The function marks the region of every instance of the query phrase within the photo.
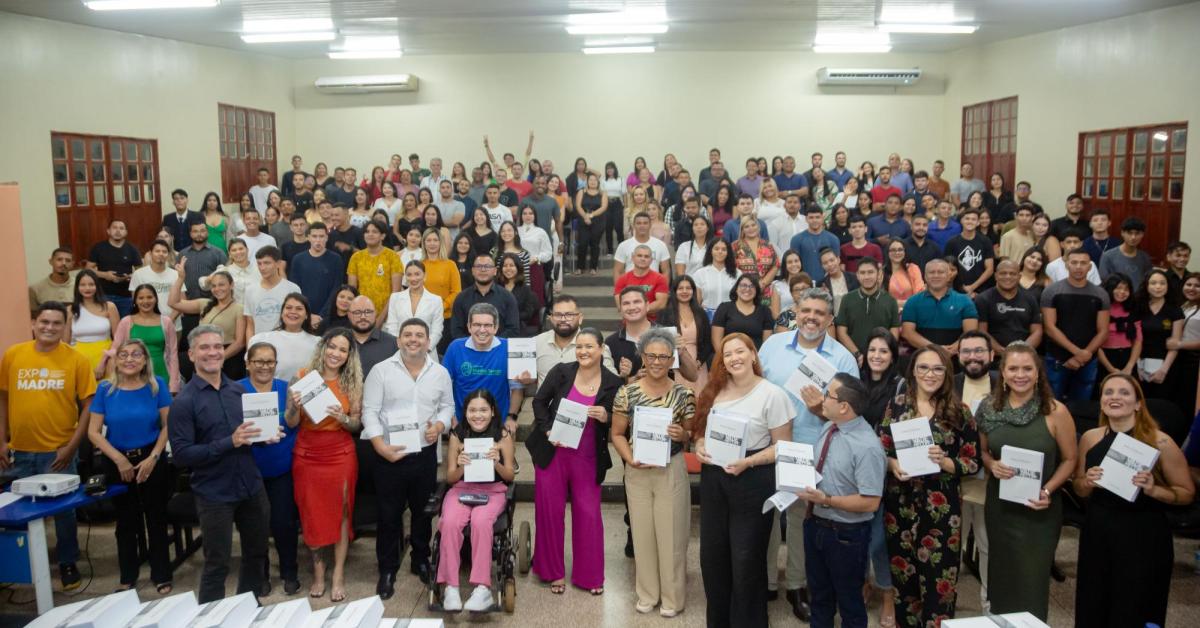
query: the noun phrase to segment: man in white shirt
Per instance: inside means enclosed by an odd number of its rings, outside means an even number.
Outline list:
[[[434,203],[439,209],[443,222],[449,231],[452,239],[457,236],[466,211],[464,203],[454,198],[453,182],[444,178],[438,185],[438,195]]]
[[[439,189],[441,182],[450,180],[442,172],[442,158],[434,157],[430,162],[430,174],[422,178],[418,187],[429,189],[432,193],[436,193]]]
[[[558,364],[575,362],[575,346],[578,333],[584,319],[584,314],[580,311],[575,297],[567,294],[560,294],[555,296],[549,317],[553,328],[535,336],[536,346],[535,352],[537,365],[537,385],[541,385],[549,371]],[[611,371],[617,373],[608,344],[603,346],[602,364]]]
[[[167,264],[171,252],[170,245],[164,240],[155,240],[150,249],[150,264],[136,269],[131,275],[130,286],[136,289],[140,285],[147,284],[151,285],[158,296],[159,308],[161,313],[172,318],[175,322],[177,331],[181,329],[181,322],[178,312],[170,308],[167,304],[170,291],[178,276],[178,271]]]
[[[488,214],[490,225],[492,230],[498,232],[502,224],[507,221],[513,221],[513,214],[511,208],[500,204],[499,200],[501,194],[501,190],[498,184],[493,183],[488,185],[485,192],[486,201],[482,207]]]
[[[774,218],[769,224],[770,240],[775,247],[779,255],[790,249],[792,238],[808,228],[806,217],[800,214],[801,204],[800,196],[796,193],[789,193],[784,202],[784,213]]]
[[[411,571],[428,584],[433,576],[429,569],[431,520],[424,512],[424,506],[437,486],[437,444],[442,433],[450,428],[454,415],[452,381],[447,370],[430,358],[430,339],[427,324],[419,319],[409,319],[401,324],[397,345],[399,350],[394,356],[376,365],[367,377],[363,390],[362,439],[370,442],[376,456],[370,465],[377,493],[378,521],[376,548],[379,576],[376,592],[384,601],[394,594],[395,577],[400,565],[400,547],[404,534],[402,517],[407,506],[411,520]],[[390,444],[392,435],[397,434],[401,425],[418,423],[424,445],[419,451],[408,451],[402,446]]]
[[[278,191],[277,187],[270,183],[270,172],[267,168],[263,167],[258,169],[257,174],[257,184],[249,189],[249,193],[253,201],[254,207],[260,212],[265,212],[268,206],[268,196],[271,191]]]
[[[255,208],[248,208],[242,212],[242,220],[246,230],[238,237],[246,243],[249,257],[255,259],[258,251],[266,246],[279,246],[274,237],[260,231],[261,221],[261,214]]]
[[[654,268],[665,277],[670,277],[670,252],[665,243],[658,239],[650,236],[651,218],[644,212],[640,212],[633,217],[633,236],[619,244],[613,256],[613,278],[614,282],[624,274],[636,247],[643,245],[650,246],[653,258]]]
[[[1067,253],[1082,246],[1082,241],[1077,233],[1068,232],[1064,237],[1061,243],[1063,256],[1046,265],[1045,270],[1048,277],[1054,282],[1062,281],[1068,277],[1069,273],[1065,263]],[[1101,277],[1095,263],[1091,263],[1087,275],[1087,281],[1097,286],[1101,285]]]
[[[257,267],[261,278],[260,282],[246,287],[243,299],[243,310],[246,321],[246,337],[251,338],[257,333],[270,331],[279,326],[282,306],[287,294],[302,292],[299,286],[285,278],[282,271],[281,252],[276,246],[263,246],[255,255]]]

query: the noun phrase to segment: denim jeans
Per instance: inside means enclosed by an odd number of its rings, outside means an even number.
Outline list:
[[[1061,362],[1052,356],[1047,354],[1045,361],[1047,377],[1055,398],[1063,401],[1090,400],[1096,379],[1098,361],[1095,357],[1079,369],[1071,369],[1065,366],[1065,361]]]
[[[13,466],[9,474],[14,480],[40,474],[51,473],[76,474],[76,457],[72,457],[67,467],[57,471],[51,469],[57,453],[53,451],[49,452],[25,452],[13,450]],[[56,554],[58,565],[75,564],[79,557],[76,515],[74,509],[54,515],[56,535]]]
[[[804,535],[811,615],[811,627],[816,628],[833,628],[835,611],[841,614],[843,628],[866,628],[868,624],[867,609],[862,595],[863,575],[867,566],[870,535],[870,522],[851,524],[834,523],[811,518],[805,521]]]
[[[876,587],[882,589],[890,589],[892,585],[889,556],[884,525],[884,507],[882,502],[871,522],[869,549],[869,560],[870,566],[874,573],[874,582]]]

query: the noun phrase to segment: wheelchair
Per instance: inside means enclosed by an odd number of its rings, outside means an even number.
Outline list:
[[[527,573],[530,567],[531,539],[529,522],[521,522],[518,533],[514,535],[515,511],[515,482],[506,486],[506,502],[504,510],[496,520],[493,529],[491,572],[494,604],[486,613],[502,610],[510,614],[514,612],[516,603],[516,572]],[[430,568],[431,577],[428,609],[433,612],[443,612],[442,599],[444,585],[436,582],[439,571],[441,532],[435,528],[431,545]],[[430,517],[440,517],[442,505],[450,485],[443,484],[439,486],[425,506],[425,514]],[[463,564],[471,564],[470,532],[469,527],[464,530],[464,541],[462,549]]]

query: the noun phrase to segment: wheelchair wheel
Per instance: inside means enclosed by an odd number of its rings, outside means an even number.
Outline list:
[[[523,521],[520,525],[518,535],[517,543],[518,565],[520,573],[524,575],[530,571],[531,563],[531,533],[529,521]]]
[[[513,613],[515,609],[515,599],[516,595],[515,588],[515,579],[511,577],[505,579],[502,591],[502,606],[504,611],[509,614]]]

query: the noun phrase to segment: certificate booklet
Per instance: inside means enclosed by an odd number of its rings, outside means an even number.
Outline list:
[[[677,345],[674,355],[673,363],[671,368],[676,369],[680,367],[679,351]],[[665,326],[661,328],[674,336],[679,334],[678,328],[674,326]]]
[[[550,431],[549,439],[552,443],[556,442],[573,450],[578,448],[587,419],[587,406],[565,398],[560,401],[555,418]]]
[[[154,600],[143,604],[137,615],[127,624],[127,628],[183,628],[200,611],[195,594],[191,591]]]
[[[252,443],[269,441],[277,436],[280,427],[278,402],[279,398],[276,392],[259,393],[243,393],[242,400],[243,422],[252,423],[260,430],[260,435],[251,440]]]
[[[786,441],[777,441],[776,446],[776,490],[781,491],[790,491],[795,492],[802,491],[807,488],[816,488],[818,480],[815,468],[814,448],[811,444]]]
[[[491,459],[486,458],[487,453],[496,443],[490,438],[466,438],[464,442],[464,449],[470,460],[464,471],[464,481],[469,482],[489,483],[495,481],[494,464]]]
[[[837,373],[837,369],[827,360],[816,352],[812,351],[806,354],[798,367],[792,374],[785,383],[785,388],[798,399],[802,399],[801,391],[811,384],[824,393],[833,378]]]
[[[310,605],[307,599],[297,599],[271,605],[260,608],[249,628],[289,628],[293,626],[302,626],[312,613]]]
[[[733,413],[727,413],[715,410],[710,410],[705,433],[705,448],[713,463],[722,467],[745,457],[746,449],[746,438],[749,421],[749,417]]]
[[[666,467],[670,461],[671,442],[667,430],[673,419],[672,409],[663,407],[636,406],[634,409],[632,446],[634,462],[660,467]]]
[[[507,338],[507,367],[508,379],[514,380],[524,373],[532,377],[537,377],[536,352],[536,338]]]
[[[404,446],[404,453],[418,453],[425,446],[423,425],[417,418],[414,410],[410,408],[402,411],[381,412],[380,416],[385,432],[384,436],[388,445],[395,446]]]
[[[315,371],[311,371],[293,384],[292,388],[299,392],[301,404],[313,423],[318,424],[328,416],[328,407],[333,406],[341,406],[340,402],[321,376]]]
[[[1044,454],[1040,452],[1006,445],[1001,448],[1001,462],[1014,470],[1015,474],[1012,478],[999,481],[999,498],[1024,505],[1031,501],[1039,501],[1043,484],[1042,471],[1044,458]]]
[[[929,458],[929,449],[934,443],[929,419],[926,416],[889,424],[900,469],[909,476],[919,476],[939,473],[943,470]]]
[[[1118,433],[1100,465],[1103,473],[1098,485],[1131,502],[1136,501],[1141,489],[1132,483],[1134,475],[1138,472],[1151,470],[1156,464],[1160,451],[1123,433]]]

